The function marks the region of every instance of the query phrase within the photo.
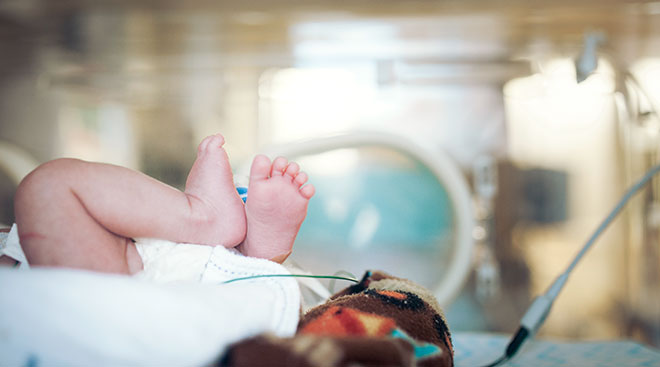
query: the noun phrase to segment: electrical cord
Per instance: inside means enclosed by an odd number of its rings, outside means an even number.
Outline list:
[[[509,343],[503,356],[484,367],[495,367],[511,359],[516,353],[528,338],[534,336],[545,320],[551,309],[553,302],[558,296],[569,276],[577,264],[591,247],[596,240],[609,225],[627,203],[633,195],[648,183],[653,176],[660,172],[660,164],[653,167],[627,191],[614,208],[597,228],[574,259],[563,273],[559,275],[553,283],[543,295],[537,297],[527,311],[521,320],[519,328]]]

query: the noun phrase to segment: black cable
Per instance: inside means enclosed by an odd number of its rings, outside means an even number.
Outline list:
[[[530,334],[528,329],[524,327],[520,327],[514,336],[511,340],[506,349],[505,354],[498,359],[493,362],[489,364],[483,367],[494,367],[499,365],[511,359],[515,354],[526,339]]]
[[[487,365],[483,366],[484,367],[495,367],[509,360],[510,357],[506,356],[508,355],[504,355],[500,357],[500,358],[493,362]]]

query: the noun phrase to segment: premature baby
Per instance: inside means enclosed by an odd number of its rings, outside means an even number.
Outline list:
[[[246,256],[262,258],[281,263],[288,257],[301,224],[306,215],[308,202],[315,192],[314,186],[306,183],[308,178],[296,163],[280,156],[272,161],[264,155],[257,155],[252,162],[248,189],[250,197],[244,205],[234,186],[233,177],[227,154],[223,147],[224,137],[218,134],[206,138],[199,145],[196,159],[188,176],[183,192],[138,172],[122,167],[73,159],[58,159],[45,163],[26,176],[17,189],[15,200],[15,215],[21,244],[30,266],[56,266],[122,274],[134,274],[142,271],[143,263],[135,244],[134,238],[154,238],[172,241],[235,248]]]

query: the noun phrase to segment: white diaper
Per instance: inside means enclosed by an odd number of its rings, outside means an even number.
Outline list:
[[[268,274],[290,274],[287,269],[276,263],[262,259],[247,257],[232,249],[227,249],[221,246],[213,246],[179,243],[158,239],[138,238],[135,244],[143,263],[143,270],[134,276],[138,278],[164,283],[179,282],[221,282],[241,277]],[[19,269],[29,269],[30,267],[20,243],[16,224],[13,224],[9,233],[0,233],[0,256],[5,255],[17,260]]]
[[[234,249],[228,249],[221,246],[214,246],[180,243],[157,239],[138,238],[135,243],[137,250],[141,257],[143,264],[143,270],[134,276],[139,278],[168,283],[175,282],[200,282],[205,283],[222,282],[234,279],[257,275],[274,274],[291,274],[286,268],[279,264],[268,260],[244,256]]]
[[[136,277],[161,282],[193,281],[198,282],[202,280],[202,276],[211,257],[214,251],[213,247],[209,246],[189,244],[180,244],[169,241],[154,239],[140,238],[135,241],[136,248],[142,260],[143,266],[143,270],[135,275]]]

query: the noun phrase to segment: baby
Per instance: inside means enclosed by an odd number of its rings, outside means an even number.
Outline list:
[[[305,185],[308,178],[297,164],[279,156],[272,162],[265,155],[257,155],[252,162],[248,189],[249,197],[244,205],[234,186],[232,173],[227,154],[223,148],[224,138],[218,134],[206,138],[199,145],[196,159],[188,176],[184,193],[178,190],[138,172],[121,167],[72,159],[59,159],[41,165],[27,176],[18,187],[15,197],[15,217],[21,244],[30,265],[66,267],[121,274],[134,274],[142,270],[143,264],[134,242],[133,238],[153,238],[213,246],[235,247],[246,256],[269,259],[281,263],[289,256],[295,239],[307,211],[308,201],[316,192],[312,184]]]

